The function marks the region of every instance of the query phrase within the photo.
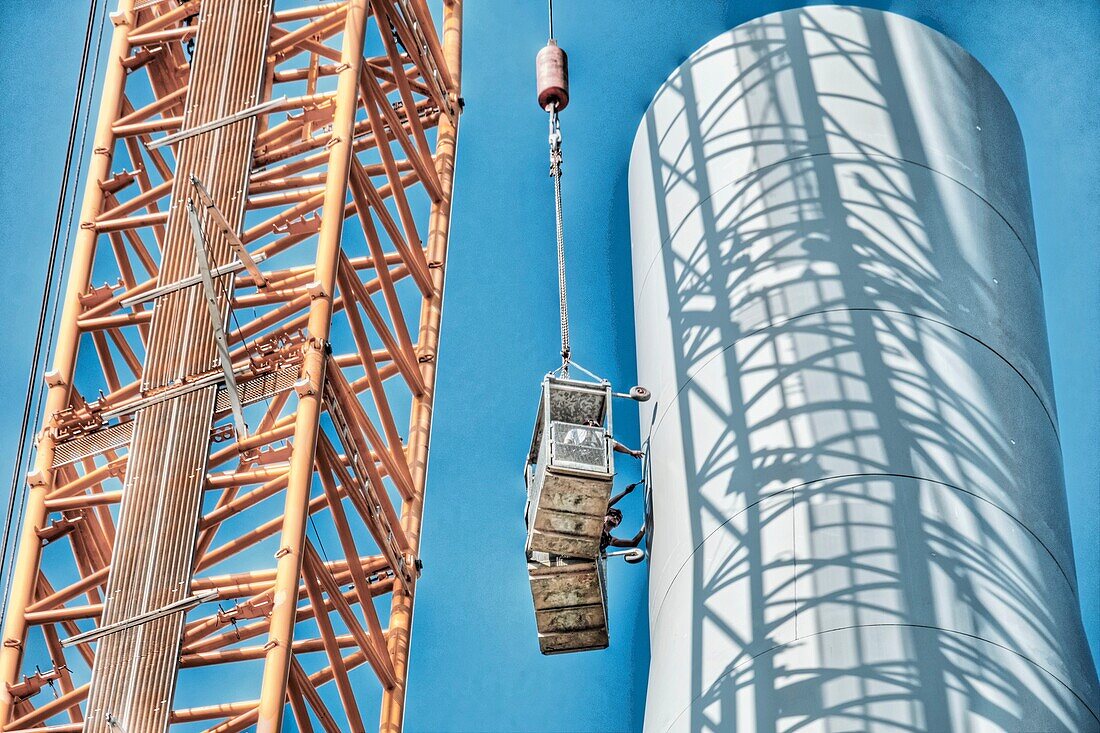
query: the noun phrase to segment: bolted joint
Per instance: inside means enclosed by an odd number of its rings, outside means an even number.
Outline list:
[[[266,595],[250,599],[242,603],[235,604],[233,608],[227,611],[217,610],[217,621],[222,625],[230,624],[242,620],[266,618],[271,615],[273,604],[270,596]]]
[[[49,525],[42,527],[36,527],[35,532],[43,547],[75,531],[78,525],[84,521],[84,513],[82,511],[71,517],[63,517],[60,519],[52,521]]]
[[[323,284],[317,281],[312,281],[307,287],[307,292],[312,300],[315,300],[326,297],[326,293]]]
[[[54,681],[59,680],[62,676],[62,671],[68,669],[62,666],[53,668],[45,672],[39,671],[32,675],[23,677],[23,681],[15,684],[7,683],[7,691],[15,700],[24,701],[38,694],[47,685],[53,686]]]
[[[294,384],[293,388],[299,397],[303,397],[320,394],[322,386],[321,381],[325,370],[324,363],[324,355],[330,352],[330,346],[326,340],[312,337],[302,346],[303,354],[303,365],[301,376]]]
[[[46,486],[48,482],[48,477],[46,472],[40,469],[36,469],[29,472],[26,477],[27,484],[32,488],[41,488]]]
[[[319,390],[315,380],[309,371],[305,371],[299,379],[294,383],[293,388],[295,392],[300,398],[315,395],[317,394]]]
[[[128,26],[132,26],[134,21],[134,13],[131,9],[127,11],[118,11],[112,12],[109,16],[110,21],[114,27]]]
[[[331,353],[331,345],[324,339],[315,337],[311,337],[302,345],[307,359],[313,353],[318,353],[322,354]]]

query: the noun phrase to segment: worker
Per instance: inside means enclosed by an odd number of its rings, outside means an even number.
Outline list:
[[[645,525],[631,538],[627,539],[615,537],[610,533],[622,523],[623,515],[619,509],[614,508],[615,504],[634,490],[642,482],[636,482],[627,486],[622,492],[611,498],[604,520],[601,536],[600,547],[601,552],[605,552],[608,547],[637,548],[645,534]]]
[[[595,448],[600,448],[603,434],[587,428],[596,428],[602,430],[602,426],[596,421],[587,421],[584,427],[571,425],[567,426],[564,435],[561,439],[561,444],[572,446]]]
[[[617,452],[626,454],[638,459],[644,458],[644,452],[640,450],[631,449],[612,438],[612,446],[614,451]]]
[[[597,447],[600,437],[595,433],[577,426],[569,426],[565,432],[561,442],[565,445],[573,445],[585,447]],[[631,449],[613,438],[611,438],[612,447],[614,451],[639,459],[643,458],[644,452],[640,450]],[[585,420],[584,427],[602,429],[601,423],[594,419]]]

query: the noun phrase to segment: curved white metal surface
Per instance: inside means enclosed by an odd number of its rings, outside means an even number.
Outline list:
[[[769,15],[716,37],[679,67],[657,93],[637,132],[629,174],[639,378],[655,395],[643,408],[643,429],[650,432],[653,526],[650,585],[652,659],[646,715],[646,731],[1098,731],[1098,686],[1078,607],[1025,159],[1019,129],[1006,98],[985,70],[958,46],[925,26],[895,14],[828,5]]]

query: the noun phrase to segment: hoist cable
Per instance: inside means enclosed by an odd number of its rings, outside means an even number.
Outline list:
[[[562,152],[562,139],[558,113],[559,105],[553,101],[549,106],[549,141],[550,175],[553,179],[554,193],[556,244],[561,348],[562,365],[561,369],[562,375],[567,377],[571,353],[567,296],[567,286],[561,181],[563,157]],[[548,21],[550,43],[554,38],[553,13],[553,0],[548,0]]]
[[[556,107],[552,106],[550,114],[550,174],[553,179],[554,191],[559,308],[562,367],[563,375],[568,376],[568,366],[571,354],[568,307],[567,300],[567,285],[561,184],[562,162],[560,127]]]
[[[0,577],[3,581],[3,597],[0,601],[0,621],[5,620],[12,581],[9,565],[9,555],[12,550],[12,530],[21,524],[26,485],[23,477],[30,465],[29,439],[37,428],[42,406],[44,390],[38,389],[39,377],[51,355],[62,279],[58,277],[59,263],[64,264],[68,256],[77,185],[73,186],[72,196],[67,206],[70,177],[79,130],[79,151],[76,156],[77,166],[73,180],[78,184],[81,175],[91,104],[93,99],[107,4],[105,0],[100,4],[90,3],[83,47],[74,98],[69,133],[59,189],[51,243],[40,303],[35,342],[29,368],[19,438],[13,467],[0,547]],[[94,36],[95,47],[89,94],[84,93]],[[80,107],[86,99],[83,115]],[[96,17],[101,15],[97,30]]]

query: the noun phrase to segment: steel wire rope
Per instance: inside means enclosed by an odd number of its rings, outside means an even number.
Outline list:
[[[228,318],[235,325],[242,344],[247,354],[251,352],[252,348],[259,339],[258,335],[251,346],[244,334],[244,329],[236,314],[233,304],[233,294],[228,284],[234,280],[229,275],[215,279],[215,285],[219,290],[219,294],[225,299]],[[201,241],[208,262],[217,270],[218,264],[214,256],[207,237],[204,232]],[[267,396],[262,399],[270,412],[273,401],[272,396]],[[236,387],[232,384],[226,383],[225,387],[227,391]],[[226,344],[228,349],[230,335],[226,332]],[[257,310],[253,306],[252,311],[254,318]],[[235,439],[240,440],[243,436],[238,435]]]
[[[227,304],[227,310],[231,321],[235,324],[246,352],[250,351],[251,347],[244,335],[244,331],[233,307],[233,298],[226,278],[219,278],[220,282],[218,286]],[[327,564],[331,564],[331,561],[312,514],[310,514],[309,521],[321,555]],[[203,245],[208,261],[213,265],[217,266],[206,237],[203,237]],[[264,402],[270,410],[272,403],[272,396],[264,397]],[[231,389],[234,385],[227,384],[226,388]],[[257,308],[253,307],[251,311],[255,314]],[[253,341],[253,347],[259,337]]]
[[[74,99],[66,151],[57,200],[55,219],[37,323],[36,338],[28,371],[27,388],[21,422],[20,435],[13,467],[0,547],[0,579],[3,583],[3,597],[0,601],[0,624],[6,622],[12,578],[8,556],[18,550],[12,542],[12,532],[22,525],[26,487],[23,477],[29,470],[34,451],[29,449],[29,438],[39,430],[45,390],[36,388],[40,376],[53,353],[53,339],[59,313],[60,292],[63,278],[56,277],[68,258],[73,219],[82,174],[88,127],[98,74],[108,0],[99,4],[90,3]],[[79,145],[71,195],[69,191],[69,173],[73,166],[78,127],[80,130]],[[87,95],[85,89],[88,77],[88,61],[94,37],[96,41]],[[48,323],[48,335],[43,338]]]
[[[228,285],[223,281],[221,286],[223,295],[226,299],[227,303],[227,308],[230,318],[237,328],[238,333],[241,334],[241,342],[245,346],[246,352],[250,349],[247,339],[243,336],[243,328],[232,305],[232,297],[229,291]],[[309,520],[320,551],[326,563],[331,563],[325,547],[315,523],[313,515],[311,513]],[[268,408],[269,412],[274,400],[270,395],[264,398],[264,403]],[[212,256],[207,248],[208,259]],[[230,389],[232,385],[227,384],[225,388]],[[252,311],[255,316],[256,310],[253,306]]]
[[[557,103],[550,103],[549,108],[549,116],[550,175],[553,180],[554,191],[556,244],[561,354],[562,359],[561,374],[567,377],[571,356],[571,352],[567,295],[567,283],[561,181],[563,157],[562,152],[562,140]],[[553,0],[548,0],[548,20],[550,41],[554,40],[553,13]]]
[[[550,174],[553,179],[554,191],[558,286],[561,349],[563,375],[567,375],[571,354],[568,305],[567,300],[567,283],[561,183],[562,166],[561,137],[556,105],[551,105],[551,163]]]

